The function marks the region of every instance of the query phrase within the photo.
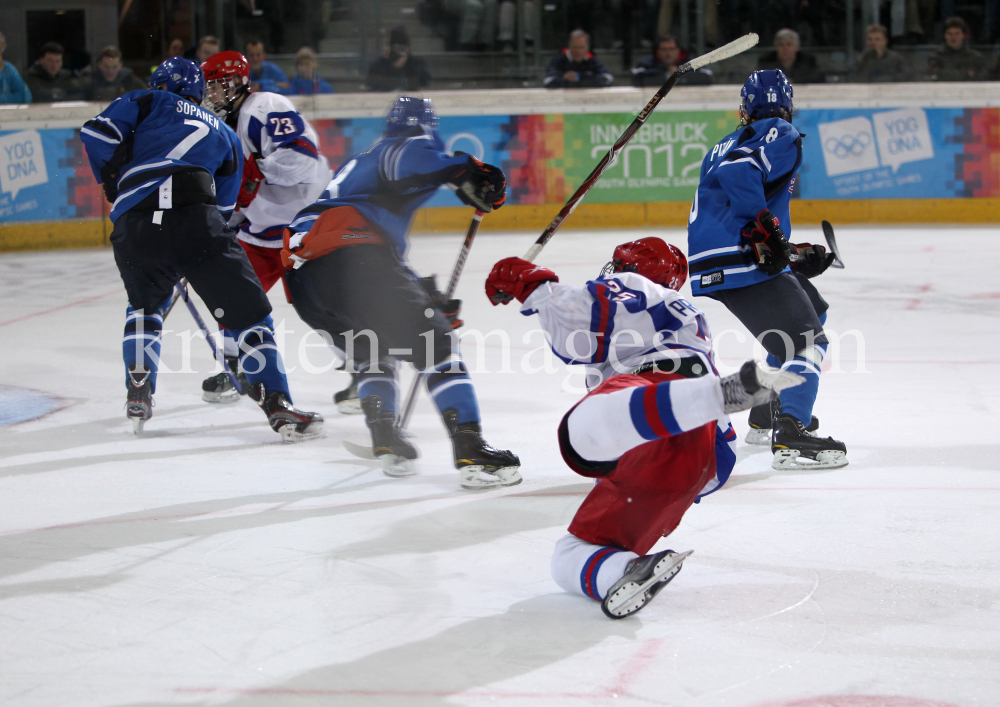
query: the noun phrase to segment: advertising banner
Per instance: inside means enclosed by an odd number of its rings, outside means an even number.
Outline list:
[[[808,109],[796,113],[794,123],[803,135],[803,161],[793,196],[804,199],[953,199],[967,197],[1000,197],[1000,110],[994,108]],[[448,150],[465,152],[503,168],[508,177],[508,204],[563,204],[635,117],[629,113],[595,113],[441,117],[439,130]],[[588,203],[690,202],[696,190],[702,159],[722,137],[739,127],[735,111],[655,111],[586,197]],[[108,210],[101,191],[91,174],[77,128],[0,131],[0,223],[101,218]],[[378,118],[314,120],[322,150],[334,168],[380,139],[385,122]],[[459,202],[450,190],[441,189],[427,206],[457,206]]]

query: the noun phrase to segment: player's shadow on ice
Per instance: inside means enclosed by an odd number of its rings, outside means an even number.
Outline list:
[[[339,480],[323,488],[260,494],[171,505],[73,523],[26,530],[0,536],[0,580],[24,574],[46,566],[110,551],[174,543],[191,544],[222,534],[317,519],[407,507],[429,501],[469,500],[450,508],[428,510],[426,514],[392,525],[384,538],[354,544],[331,550],[335,559],[414,552],[430,552],[489,542],[508,534],[565,524],[578,504],[580,495],[528,497],[515,495],[484,497],[457,489],[447,492],[406,498],[343,503],[335,499],[338,494],[356,494],[359,489],[396,483],[393,479],[379,478],[359,483],[347,483],[369,475],[374,470],[362,468],[355,476]],[[61,580],[12,586],[11,591],[20,594],[62,593],[68,585]],[[177,548],[173,544],[169,550],[144,554],[135,566],[157,561]],[[117,567],[109,584],[128,578],[128,570]],[[98,582],[97,576],[85,581]]]
[[[461,695],[478,701],[511,698],[553,705],[567,699],[571,701],[613,699],[614,685],[595,684],[597,677],[564,674],[546,682],[554,687],[541,691],[529,690],[518,684],[494,686],[552,666],[591,649],[610,638],[619,639],[626,655],[635,652],[627,647],[643,624],[640,617],[618,621],[608,620],[594,601],[562,593],[535,597],[512,605],[502,614],[470,620],[429,637],[393,647],[352,661],[314,668],[281,683],[233,690],[213,685],[186,685],[177,689],[176,697],[188,703],[249,707],[300,704],[376,707],[442,707],[455,704],[453,697]],[[149,707],[177,703],[173,702],[132,704],[127,707]],[[200,703],[190,703],[188,699],[203,694],[207,699]]]

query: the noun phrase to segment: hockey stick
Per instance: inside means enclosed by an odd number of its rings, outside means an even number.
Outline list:
[[[477,208],[470,224],[444,296],[445,301],[453,298],[461,274],[463,270],[474,239],[480,225],[484,213]],[[420,383],[425,379],[425,373],[418,371],[414,379],[405,402],[402,414],[397,425],[400,429],[405,429],[412,414]]]
[[[243,394],[244,392],[239,382],[226,363],[223,348],[217,347],[198,311],[194,304],[191,300],[188,292],[186,279],[182,278],[175,286],[177,293],[184,301],[191,314],[206,337],[206,341],[212,351],[214,357],[221,365],[223,370],[238,393]]]
[[[841,257],[840,253],[832,225],[825,220],[821,222],[823,232],[830,252],[834,254],[835,258],[830,267],[839,269],[843,269],[845,265]]]
[[[726,59],[741,53],[755,46],[759,40],[758,34],[751,33],[719,48],[683,64],[672,74],[628,127],[581,185],[574,193],[524,256],[525,260],[532,262],[566,219],[570,215],[601,176],[603,172],[616,158],[618,154],[642,126],[651,113],[682,76],[712,63]]]

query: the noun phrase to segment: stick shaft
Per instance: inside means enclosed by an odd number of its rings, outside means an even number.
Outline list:
[[[717,49],[682,65],[671,75],[632,122],[580,186],[568,200],[556,216],[526,253],[524,259],[532,262],[566,219],[598,180],[607,167],[611,165],[619,153],[642,126],[651,113],[682,76],[710,63],[734,56],[754,46],[758,40],[758,35],[751,33]]]
[[[230,381],[238,392],[242,394],[244,392],[241,387],[237,379],[230,369],[225,360],[224,352],[222,348],[217,346],[193,302],[190,299],[189,293],[186,286],[186,281],[182,279],[175,285],[175,289],[180,298],[183,299],[192,316],[206,337],[206,341],[212,352],[215,359],[219,362]]]
[[[472,243],[479,228],[484,212],[477,209],[470,224],[457,260],[452,273],[445,296],[446,299],[452,299],[457,288],[458,282],[465,265]],[[399,429],[405,429],[414,409],[419,387],[425,376],[423,372],[417,371],[407,396],[398,425]]]

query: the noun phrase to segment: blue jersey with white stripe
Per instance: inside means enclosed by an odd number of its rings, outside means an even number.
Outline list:
[[[242,149],[234,132],[217,117],[184,97],[166,91],[140,90],[130,92],[117,99],[95,118],[87,122],[81,130],[81,138],[86,147],[92,170],[99,183],[117,174],[118,196],[109,215],[113,221],[159,187],[172,174],[194,168],[204,169],[213,176],[219,210],[226,214],[234,209],[242,175]]]
[[[343,206],[353,206],[389,238],[400,257],[404,256],[408,246],[406,236],[414,214],[442,184],[447,184],[468,168],[470,159],[468,155],[452,155],[446,151],[444,144],[437,132],[426,126],[419,126],[399,137],[382,139],[366,151],[351,158],[340,167],[318,201],[300,212],[288,227],[295,232],[307,232],[323,210]]]
[[[690,213],[688,231],[688,257],[692,290],[695,296],[709,295],[718,290],[743,287],[763,281],[771,277],[757,267],[750,248],[741,242],[740,230],[766,208],[778,218],[786,237],[790,235],[789,205],[793,180],[801,162],[801,136],[791,124],[780,118],[774,117],[757,121],[732,133],[720,141],[703,161],[700,183]]]

